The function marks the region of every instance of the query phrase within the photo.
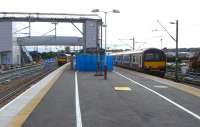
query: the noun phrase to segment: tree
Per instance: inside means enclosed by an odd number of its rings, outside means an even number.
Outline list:
[[[42,55],[42,59],[44,59],[55,58],[56,57],[56,53],[54,52],[44,52],[40,55]]]

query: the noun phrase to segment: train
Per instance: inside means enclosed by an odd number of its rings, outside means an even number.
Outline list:
[[[58,55],[57,53],[57,64],[60,66],[67,63],[71,61],[71,55],[63,53],[59,53]]]
[[[113,64],[117,66],[125,67],[126,68],[131,69],[142,72],[147,73],[153,74],[158,76],[162,77],[165,75],[166,69],[166,57],[165,53],[161,50],[156,48],[149,48],[147,49],[135,51],[132,51],[117,53],[112,54],[113,58]]]

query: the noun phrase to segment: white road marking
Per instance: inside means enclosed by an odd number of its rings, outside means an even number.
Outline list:
[[[155,85],[152,87],[161,88],[169,88],[167,86],[159,85]]]
[[[155,91],[137,82],[129,78],[118,72],[114,71],[115,73],[128,80],[144,88],[157,95],[170,103],[184,111],[191,115],[199,120],[200,120],[200,116],[196,114],[184,107],[179,104],[178,104],[175,102],[166,97]]]
[[[76,127],[82,127],[82,121],[80,108],[79,95],[78,85],[77,72],[75,72],[75,96],[76,110]]]

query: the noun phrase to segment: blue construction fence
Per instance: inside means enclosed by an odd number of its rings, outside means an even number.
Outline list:
[[[99,66],[102,72],[104,69],[104,65],[105,55],[101,55],[100,57],[95,56],[97,55],[85,54],[79,54],[75,56],[73,60],[74,68],[79,71],[86,72],[93,72],[97,71],[97,60],[100,62],[100,66]],[[112,71],[113,69],[113,61],[112,56],[108,56],[107,54],[106,58],[107,68],[108,71]]]

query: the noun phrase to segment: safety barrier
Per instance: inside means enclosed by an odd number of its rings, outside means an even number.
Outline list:
[[[80,71],[93,72],[97,71],[98,67],[99,66],[99,70],[100,68],[102,72],[104,68],[105,55],[101,55],[100,57],[97,57],[97,55],[85,54],[78,54],[80,55],[76,55],[74,59],[74,66],[76,70]],[[113,69],[113,65],[112,56],[106,56],[106,61],[107,69],[108,71],[112,71]],[[98,64],[99,62],[99,65]]]

